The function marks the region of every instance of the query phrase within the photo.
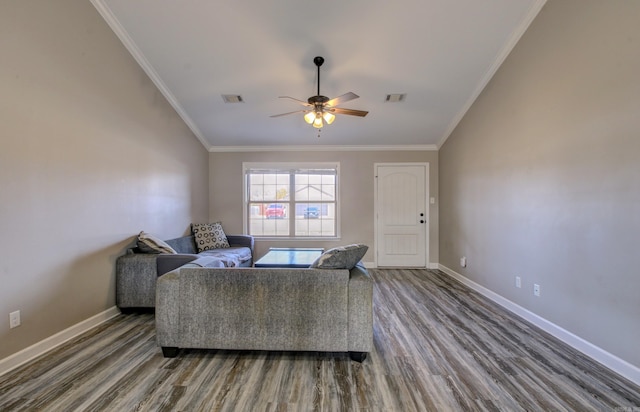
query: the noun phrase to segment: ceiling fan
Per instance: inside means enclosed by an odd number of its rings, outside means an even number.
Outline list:
[[[317,95],[309,97],[306,102],[294,98],[289,96],[278,96],[282,98],[290,99],[306,107],[306,109],[270,116],[271,117],[278,117],[298,113],[305,113],[304,118],[306,122],[319,129],[323,127],[325,122],[330,125],[335,119],[335,114],[342,114],[363,117],[367,115],[368,111],[357,110],[337,107],[336,106],[345,102],[359,98],[359,96],[352,92],[347,93],[332,99],[325,96],[320,95],[320,67],[324,62],[324,57],[316,56],[313,61],[317,67],[318,77]]]

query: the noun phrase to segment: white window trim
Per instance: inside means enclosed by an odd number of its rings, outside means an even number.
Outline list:
[[[247,171],[255,169],[314,169],[312,168],[326,169],[335,168],[336,172],[335,204],[336,212],[336,231],[335,236],[295,237],[297,236],[256,236],[256,238],[263,240],[286,240],[307,241],[330,240],[339,240],[341,237],[341,217],[340,194],[341,179],[340,174],[340,162],[243,162],[242,166],[243,168],[242,174],[243,184],[243,233],[249,233],[248,222],[248,202]]]

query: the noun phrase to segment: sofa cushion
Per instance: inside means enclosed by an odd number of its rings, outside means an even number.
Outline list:
[[[222,262],[227,267],[239,267],[244,262],[251,260],[252,256],[251,249],[244,247],[229,247],[229,248],[210,250],[205,251],[200,254],[201,256],[212,257]]]
[[[140,250],[145,253],[168,253],[173,254],[177,253],[172,247],[162,240],[153,235],[147,233],[143,231],[141,231],[138,236],[137,241],[137,245]]]
[[[224,263],[218,259],[212,256],[207,256],[203,257],[200,257],[183,265],[182,267],[214,267],[221,268],[225,267]]]
[[[192,224],[192,230],[195,237],[196,244],[198,249],[198,253],[208,250],[214,249],[229,248],[229,243],[220,222],[217,222],[209,224],[206,223],[202,224]]]
[[[312,263],[310,267],[314,268],[335,269],[347,269],[351,270],[362,258],[366,253],[368,249],[368,246],[361,244],[354,244],[350,245],[333,248],[326,251]]]

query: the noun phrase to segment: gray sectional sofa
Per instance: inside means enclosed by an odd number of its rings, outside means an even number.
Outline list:
[[[187,263],[195,261],[199,266],[208,267],[249,267],[253,266],[254,237],[246,235],[226,235],[230,248],[207,250],[199,253],[193,235],[164,241],[178,253],[172,254],[142,253],[138,247],[128,249],[126,254],[118,258],[116,262],[116,304],[124,312],[139,308],[155,308],[156,282],[158,277]]]
[[[308,268],[301,269],[267,268],[205,268],[189,263],[158,278],[156,298],[156,322],[157,340],[167,358],[176,356],[180,348],[297,351],[348,352],[353,360],[363,361],[373,344],[372,292],[373,284],[367,271],[361,264],[349,269],[330,269]]]

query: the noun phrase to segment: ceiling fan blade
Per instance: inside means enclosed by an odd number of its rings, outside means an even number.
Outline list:
[[[339,108],[330,108],[329,111],[336,114],[342,114],[355,116],[364,117],[368,114],[368,111],[357,110],[353,109]]]
[[[312,107],[312,105],[307,102],[301,100],[288,96],[279,96],[279,98],[284,98],[292,100],[300,104],[308,107]]]
[[[333,107],[346,102],[352,100],[359,98],[359,96],[352,92],[347,93],[332,99],[326,102],[325,105]]]
[[[271,115],[272,118],[284,116],[299,113],[305,113],[309,111],[307,110],[300,110],[296,111],[290,112],[274,115]]]

